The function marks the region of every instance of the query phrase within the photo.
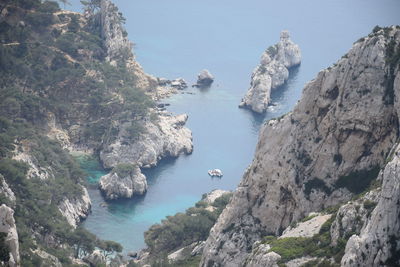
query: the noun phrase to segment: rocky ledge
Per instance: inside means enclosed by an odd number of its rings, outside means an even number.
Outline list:
[[[280,86],[283,85],[289,76],[288,68],[290,68],[300,64],[301,58],[301,53],[299,47],[290,40],[289,31],[282,31],[280,37],[280,42],[268,48],[262,55],[260,64],[255,69],[252,75],[250,88],[238,107],[247,107],[256,112],[261,113],[266,110],[270,101],[271,90]]]
[[[106,175],[101,177],[99,184],[101,190],[105,196],[105,198],[110,200],[114,199],[125,198],[130,198],[134,195],[140,195],[144,194],[147,190],[147,183],[145,175],[142,174],[139,167],[134,166],[131,170],[125,173],[115,170]]]

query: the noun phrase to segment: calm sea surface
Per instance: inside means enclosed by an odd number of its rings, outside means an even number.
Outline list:
[[[190,116],[187,125],[193,131],[194,151],[192,155],[162,161],[156,168],[144,171],[148,178],[149,188],[145,196],[129,200],[110,203],[107,208],[99,206],[104,201],[95,186],[89,189],[93,204],[92,213],[84,223],[86,228],[100,237],[120,242],[127,252],[145,247],[143,233],[151,225],[159,222],[167,216],[183,211],[200,199],[203,193],[216,189],[234,190],[240,180],[245,169],[251,162],[257,141],[259,128],[264,120],[279,116],[291,110],[299,99],[304,84],[315,77],[318,72],[336,61],[351,48],[353,42],[370,32],[375,25],[385,26],[400,23],[400,0],[283,0],[279,1],[243,0],[204,0],[200,1],[186,0],[114,0],[126,18],[126,26],[130,39],[135,43],[134,52],[147,73],[170,79],[182,77],[191,84],[195,82],[197,73],[205,67],[217,78],[210,90],[187,89],[195,94],[180,94],[164,101],[171,104],[170,111],[176,113],[186,113]],[[274,107],[264,116],[257,116],[248,111],[236,108],[248,88],[252,70],[259,62],[260,56],[265,49],[279,40],[279,32],[284,29],[289,29],[293,41],[300,45],[303,57],[301,66],[292,71],[288,84],[273,94]],[[91,176],[92,184],[104,173],[95,162],[85,162],[84,166]],[[211,179],[207,174],[207,169],[220,168],[224,173],[223,179]],[[80,10],[79,0],[71,0],[71,10]]]

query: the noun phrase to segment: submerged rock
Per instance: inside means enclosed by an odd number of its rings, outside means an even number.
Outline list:
[[[147,183],[145,175],[141,173],[140,168],[135,166],[133,170],[128,173],[124,174],[120,174],[116,171],[113,171],[108,174],[101,177],[100,179],[99,186],[101,190],[105,195],[106,199],[110,200],[124,198],[130,198],[135,195],[140,195],[144,194],[147,190]]]
[[[207,69],[203,69],[198,75],[197,83],[194,85],[193,86],[193,87],[204,88],[211,86],[211,85],[214,81],[214,77]]]
[[[290,40],[289,31],[282,31],[280,37],[280,42],[275,45],[268,48],[262,55],[260,63],[253,72],[251,80],[251,85],[247,93],[240,103],[239,107],[247,107],[256,112],[261,113],[266,110],[270,102],[271,90],[280,86],[283,85],[289,76],[288,68],[299,65],[301,60],[301,53],[299,47]]]

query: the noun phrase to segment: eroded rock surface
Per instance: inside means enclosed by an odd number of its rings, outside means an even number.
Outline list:
[[[190,130],[184,126],[188,118],[189,117],[185,114],[174,116],[166,114],[159,116],[158,122],[154,123],[150,121],[143,122],[146,132],[140,136],[137,140],[131,143],[124,143],[122,137],[117,138],[115,142],[110,145],[99,154],[105,168],[115,167],[118,163],[135,163],[142,167],[151,167],[156,165],[161,158],[170,156],[175,157],[182,153],[190,154],[193,149],[192,138],[192,134]],[[120,136],[124,135],[124,131],[121,131]]]
[[[260,64],[255,69],[252,75],[250,88],[238,107],[247,107],[256,112],[261,113],[266,110],[270,101],[271,90],[280,86],[283,85],[289,76],[289,68],[299,65],[301,61],[301,53],[299,47],[290,40],[289,31],[282,31],[279,42],[275,45],[268,48],[262,55]]]
[[[16,226],[14,218],[14,210],[8,207],[3,203],[0,207],[0,233],[6,233],[7,235],[5,239],[5,244],[8,248],[10,253],[10,258],[7,266],[14,267],[20,266],[20,259],[19,248],[18,235]]]
[[[106,199],[130,198],[134,195],[141,195],[145,193],[147,189],[147,183],[145,175],[142,174],[139,167],[136,166],[132,172],[121,178],[117,172],[111,172],[106,175],[101,177],[99,184],[100,189],[105,195]]]
[[[398,120],[400,84],[400,76],[398,63],[393,63],[394,54],[399,52],[400,28],[392,27],[375,32],[355,43],[350,51],[333,66],[320,72],[317,77],[306,85],[301,99],[292,112],[279,119],[267,122],[261,131],[254,159],[251,165],[246,171],[240,184],[230,202],[211,231],[203,252],[202,266],[218,266],[223,265],[240,266],[246,258],[254,242],[269,234],[278,235],[293,221],[297,221],[312,211],[317,211],[349,200],[353,194],[361,193],[377,175],[399,136]],[[397,195],[394,191],[389,191],[384,205],[390,206]],[[379,215],[392,218],[397,211],[387,213],[387,206]],[[377,223],[369,230],[377,231],[376,227],[384,226]],[[391,169],[394,173],[396,169],[393,165]],[[396,231],[397,226],[389,231]],[[396,186],[395,180],[392,189]]]
[[[374,209],[370,218],[363,227],[359,235],[353,235],[349,240],[346,246],[346,250],[341,262],[342,266],[400,266],[400,247],[399,243],[400,237],[400,175],[400,147],[397,147],[396,152],[393,159],[389,162],[381,173],[383,181],[378,203]]]
[[[64,198],[58,206],[61,213],[67,220],[69,224],[75,228],[79,223],[89,215],[91,208],[91,201],[87,189],[81,185],[82,191],[82,195],[76,196],[72,198]]]

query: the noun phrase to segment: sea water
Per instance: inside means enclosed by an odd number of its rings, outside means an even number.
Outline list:
[[[291,110],[299,99],[305,83],[315,77],[320,70],[334,63],[351,48],[352,43],[371,32],[375,25],[386,26],[400,23],[400,0],[283,0],[279,1],[255,0],[204,0],[200,1],[184,0],[114,0],[126,18],[126,28],[130,38],[135,44],[134,49],[137,59],[147,72],[156,76],[170,79],[181,77],[193,84],[199,71],[206,68],[215,76],[215,82],[208,91],[190,88],[162,102],[171,104],[169,111],[177,114],[186,113],[190,116],[187,125],[193,132],[194,148],[193,154],[173,159],[162,160],[156,168],[144,170],[149,186],[147,195],[128,200],[110,202],[106,205],[96,186],[96,182],[105,172],[95,163],[88,161],[84,165],[89,174],[89,191],[92,201],[92,213],[84,223],[84,227],[102,238],[120,242],[126,251],[137,250],[145,246],[143,234],[152,224],[159,223],[167,216],[184,211],[201,198],[202,194],[215,189],[234,190],[239,183],[245,169],[251,163],[257,142],[259,129],[263,121],[284,114]],[[252,71],[259,62],[262,51],[279,41],[280,30],[290,30],[292,40],[300,46],[302,53],[302,66],[292,70],[288,83],[273,94],[272,100],[275,104],[263,117],[237,107],[248,88]],[[208,177],[207,169],[220,168],[225,175],[220,179]],[[71,0],[73,10],[80,8],[77,0]]]

